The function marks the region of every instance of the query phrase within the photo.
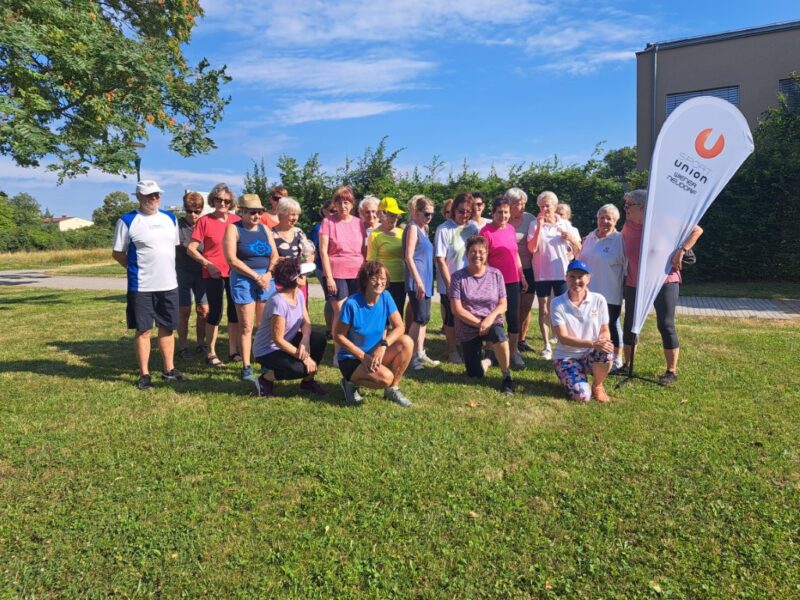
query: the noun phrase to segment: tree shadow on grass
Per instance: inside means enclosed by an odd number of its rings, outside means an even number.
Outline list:
[[[127,303],[127,294],[116,294],[118,295],[102,296],[96,297],[91,300],[98,302],[108,302]]]
[[[0,299],[0,305],[12,305],[16,306],[30,304],[37,304],[41,305],[52,304],[64,304],[68,301],[55,294],[40,294],[42,295],[7,298]]]

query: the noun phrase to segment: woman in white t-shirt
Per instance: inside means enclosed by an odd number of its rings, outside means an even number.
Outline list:
[[[581,241],[576,229],[555,214],[559,199],[553,191],[543,191],[537,198],[539,213],[535,222],[531,223],[527,236],[527,246],[532,255],[532,262],[536,283],[536,292],[539,307],[538,320],[544,346],[540,356],[549,361],[552,357],[552,350],[550,342],[550,308],[551,298],[562,295],[566,290],[565,277],[570,247],[577,255],[581,248]]]
[[[552,325],[558,339],[553,363],[557,376],[571,399],[582,402],[589,402],[593,397],[599,402],[608,402],[609,398],[602,385],[608,375],[613,359],[606,302],[602,295],[588,291],[591,277],[587,263],[581,260],[572,260],[568,266],[566,276],[568,291],[554,299],[552,305]],[[592,376],[593,384],[588,383],[589,372]]]
[[[625,260],[623,238],[621,233],[615,229],[621,213],[614,204],[605,204],[596,212],[597,228],[584,238],[580,255],[580,259],[586,262],[591,270],[592,276],[589,288],[593,292],[601,294],[606,300],[608,307],[610,333],[615,355],[615,369],[621,366],[619,320],[623,296],[623,281],[625,270]]]

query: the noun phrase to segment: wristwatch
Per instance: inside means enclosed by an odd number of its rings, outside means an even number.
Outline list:
[[[382,338],[378,343],[379,346],[387,347],[387,349],[389,345],[387,341],[387,340]]]

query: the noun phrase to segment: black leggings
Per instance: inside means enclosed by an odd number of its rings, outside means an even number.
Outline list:
[[[666,283],[662,287],[655,299],[654,304],[657,320],[657,326],[662,338],[662,347],[667,350],[679,348],[679,342],[675,326],[675,315],[679,294],[679,283]],[[635,305],[636,287],[624,286],[625,314],[623,326],[623,341],[625,345],[634,345],[638,343],[638,337],[632,331]]]
[[[220,324],[222,316],[223,296],[223,288],[227,299],[227,315],[228,323],[238,323],[238,318],[233,300],[231,294],[229,277],[211,278],[205,280],[207,297],[209,306],[209,311],[207,321],[208,325],[217,326]]]
[[[393,281],[388,285],[388,290],[395,302],[398,311],[402,317],[404,314],[405,303],[406,299],[405,284],[403,281]]]
[[[508,332],[508,334],[518,334],[520,330],[520,317],[519,310],[521,290],[521,286],[519,282],[511,283],[505,285],[506,291],[507,309],[505,316]]]
[[[620,339],[618,325],[619,319],[621,312],[621,305],[612,304],[608,304],[609,326],[612,343],[615,348],[620,347]]]
[[[263,369],[272,370],[276,380],[289,380],[298,379],[308,376],[307,370],[303,362],[295,357],[281,350],[277,350],[262,356],[256,357]],[[327,341],[324,335],[312,330],[309,343],[311,359],[319,365],[325,351]],[[298,332],[290,342],[297,347],[302,339],[302,332]]]

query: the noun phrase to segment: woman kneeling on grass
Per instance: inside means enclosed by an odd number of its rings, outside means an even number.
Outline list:
[[[469,238],[466,244],[468,265],[452,274],[448,296],[455,319],[455,337],[461,344],[466,373],[470,377],[482,378],[492,363],[489,358],[482,358],[482,347],[484,340],[493,343],[493,353],[502,372],[501,392],[508,395],[514,394],[514,385],[509,371],[510,355],[508,337],[503,327],[503,317],[507,309],[506,288],[503,277],[499,270],[487,265],[488,253],[488,243],[485,237],[478,234]]]
[[[313,263],[301,263],[299,258],[286,258],[274,267],[274,281],[281,289],[268,300],[264,314],[265,321],[257,330],[253,352],[264,371],[257,381],[258,396],[274,396],[274,381],[281,380],[301,379],[300,389],[316,395],[324,395],[328,392],[315,381],[315,376],[324,353],[327,343],[324,335],[311,330],[311,323],[300,286],[305,284],[306,273],[313,272]]]
[[[571,399],[586,403],[593,397],[599,402],[608,402],[609,398],[603,386],[614,359],[613,344],[610,337],[608,309],[605,298],[601,294],[589,292],[590,273],[588,264],[581,260],[573,260],[568,264],[566,276],[567,292],[552,301],[551,322],[558,340],[553,363],[558,377]],[[588,383],[588,372],[593,374],[593,386]]]
[[[343,376],[341,383],[346,401],[351,404],[360,404],[363,400],[358,391],[358,385],[373,389],[384,389],[384,397],[404,407],[410,407],[412,403],[399,389],[399,384],[411,361],[413,346],[411,338],[405,334],[401,316],[391,295],[386,288],[390,281],[388,271],[384,265],[377,261],[368,261],[362,265],[358,273],[358,282],[362,291],[354,294],[345,300],[338,320],[334,326],[334,339],[339,346],[338,363]]]

